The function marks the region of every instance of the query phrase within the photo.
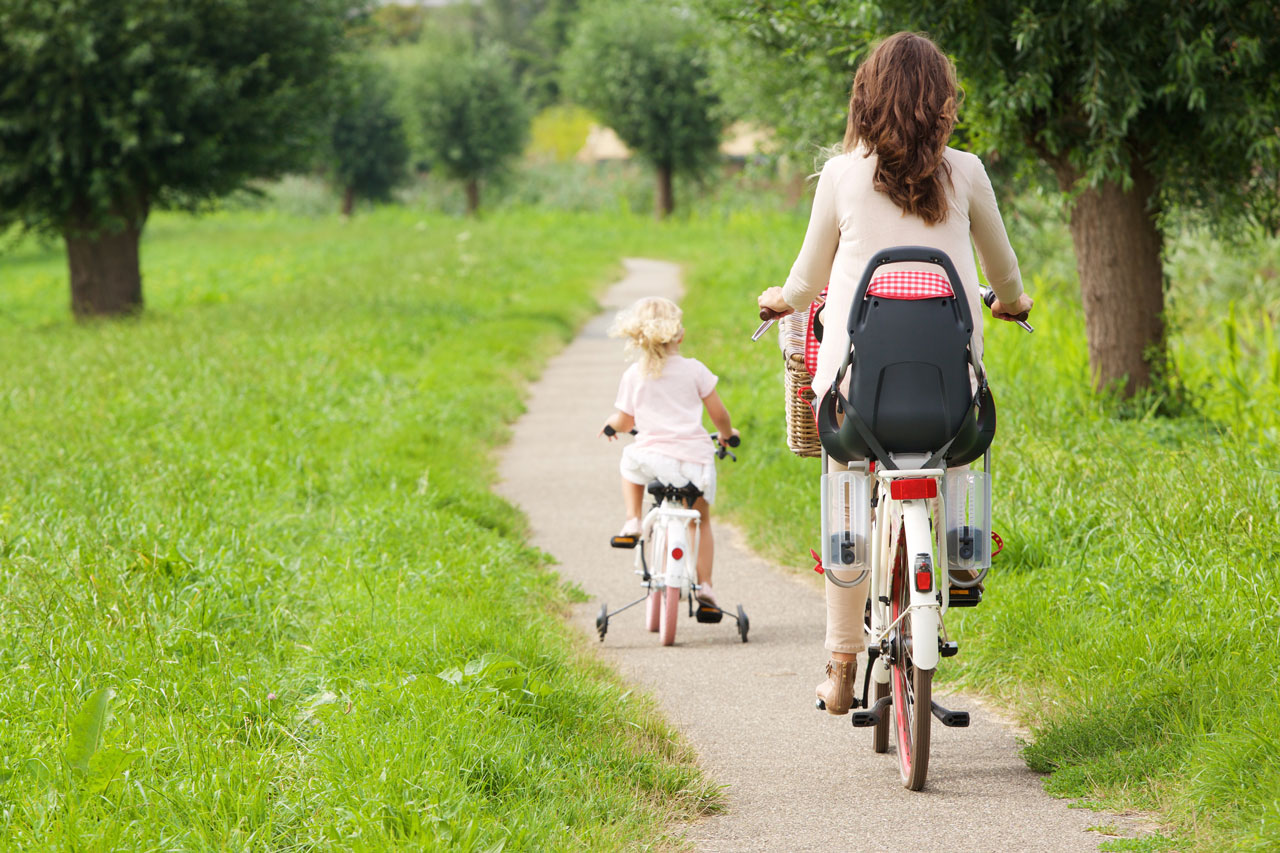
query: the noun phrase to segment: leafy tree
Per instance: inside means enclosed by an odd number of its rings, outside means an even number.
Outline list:
[[[516,83],[510,63],[500,50],[490,47],[471,51],[446,51],[435,54],[418,69],[414,106],[421,129],[423,142],[434,163],[449,176],[464,182],[468,214],[474,214],[479,208],[481,181],[500,173],[523,149],[529,134],[530,117],[527,102]]]
[[[904,29],[923,29],[956,58],[967,89],[966,120],[977,130],[977,147],[1046,164],[1067,194],[1095,382],[1101,387],[1117,384],[1129,395],[1158,379],[1166,364],[1162,247],[1174,208],[1225,227],[1240,223],[1275,230],[1280,218],[1280,9],[1273,0],[1207,0],[1195,3],[1168,3],[1161,0],[1028,0],[994,3],[971,0],[883,0],[874,4],[821,0],[759,0],[746,4],[706,0],[761,44],[811,58],[820,52],[851,66],[873,37]]]
[[[562,60],[569,96],[601,117],[631,149],[654,165],[657,173],[657,216],[662,217],[673,211],[672,176],[676,171],[697,172],[715,160],[722,127],[719,100],[710,83],[710,58],[691,19],[662,4],[613,2],[595,5],[585,10]]]
[[[555,103],[560,97],[560,56],[567,43],[571,26],[578,12],[579,0],[486,0],[473,6],[473,24],[475,36],[479,41],[502,44],[511,60],[516,75],[536,110]]]
[[[242,186],[246,179],[278,173],[312,154],[315,132],[323,128],[324,90],[341,43],[344,4],[339,0],[274,0],[268,8],[241,0],[170,2],[163,0],[0,0],[0,214],[31,229],[62,234],[68,250],[72,309],[78,316],[133,312],[143,306],[137,244],[149,211],[157,205],[194,206]]]
[[[357,197],[378,201],[388,200],[392,189],[405,177],[409,154],[403,121],[392,105],[393,94],[385,70],[360,63],[353,67],[347,74],[336,102],[330,140],[329,169],[332,179],[343,191],[343,215],[350,215]]]

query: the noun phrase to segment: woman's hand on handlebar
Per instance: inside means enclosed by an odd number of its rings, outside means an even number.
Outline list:
[[[990,309],[993,317],[1010,322],[1015,322],[1019,320],[1026,320],[1029,312],[1034,304],[1034,299],[1024,292],[1012,306],[1006,306],[997,298],[991,302]]]
[[[740,445],[740,433],[738,429],[734,428],[727,437],[718,433],[714,434],[715,440],[722,446],[726,446],[735,447]]]
[[[760,311],[761,320],[776,319],[794,313],[793,309],[787,304],[782,295],[782,288],[777,286],[768,288],[761,293],[757,300]]]

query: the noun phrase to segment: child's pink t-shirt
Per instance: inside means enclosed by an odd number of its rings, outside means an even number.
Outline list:
[[[615,405],[617,409],[634,417],[637,434],[635,446],[662,453],[678,460],[699,463],[713,463],[714,449],[708,433],[702,424],[703,399],[715,389],[718,377],[698,360],[671,354],[664,360],[661,376],[644,375],[638,363],[633,364],[623,373]]]

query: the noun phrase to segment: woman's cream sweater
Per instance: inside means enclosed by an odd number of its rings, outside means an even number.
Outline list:
[[[976,327],[976,338],[981,348],[982,316],[978,291],[979,277],[970,243],[971,238],[988,281],[1002,303],[1013,304],[1023,292],[1017,260],[1008,240],[989,178],[979,157],[947,147],[944,156],[951,169],[948,216],[941,224],[929,225],[917,216],[906,214],[886,195],[873,189],[875,158],[862,148],[830,159],[822,169],[803,246],[783,289],[783,298],[793,309],[804,310],[829,283],[824,334],[812,387],[819,398],[830,386],[848,348],[847,319],[856,288],[870,258],[878,251],[896,246],[915,245],[940,249],[950,257],[964,285]],[[940,272],[940,268],[924,264],[900,264],[894,269],[923,269]]]

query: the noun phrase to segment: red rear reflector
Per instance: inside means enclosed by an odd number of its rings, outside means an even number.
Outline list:
[[[919,479],[895,479],[890,482],[890,490],[891,498],[895,500],[910,500],[932,498],[937,497],[937,480],[930,478],[921,478]]]
[[[932,587],[932,571],[926,568],[919,568],[915,574],[915,583],[917,591],[922,592],[929,592]]]
[[[679,560],[683,558],[684,554],[683,550],[678,547],[672,549],[671,554],[673,560]]]

